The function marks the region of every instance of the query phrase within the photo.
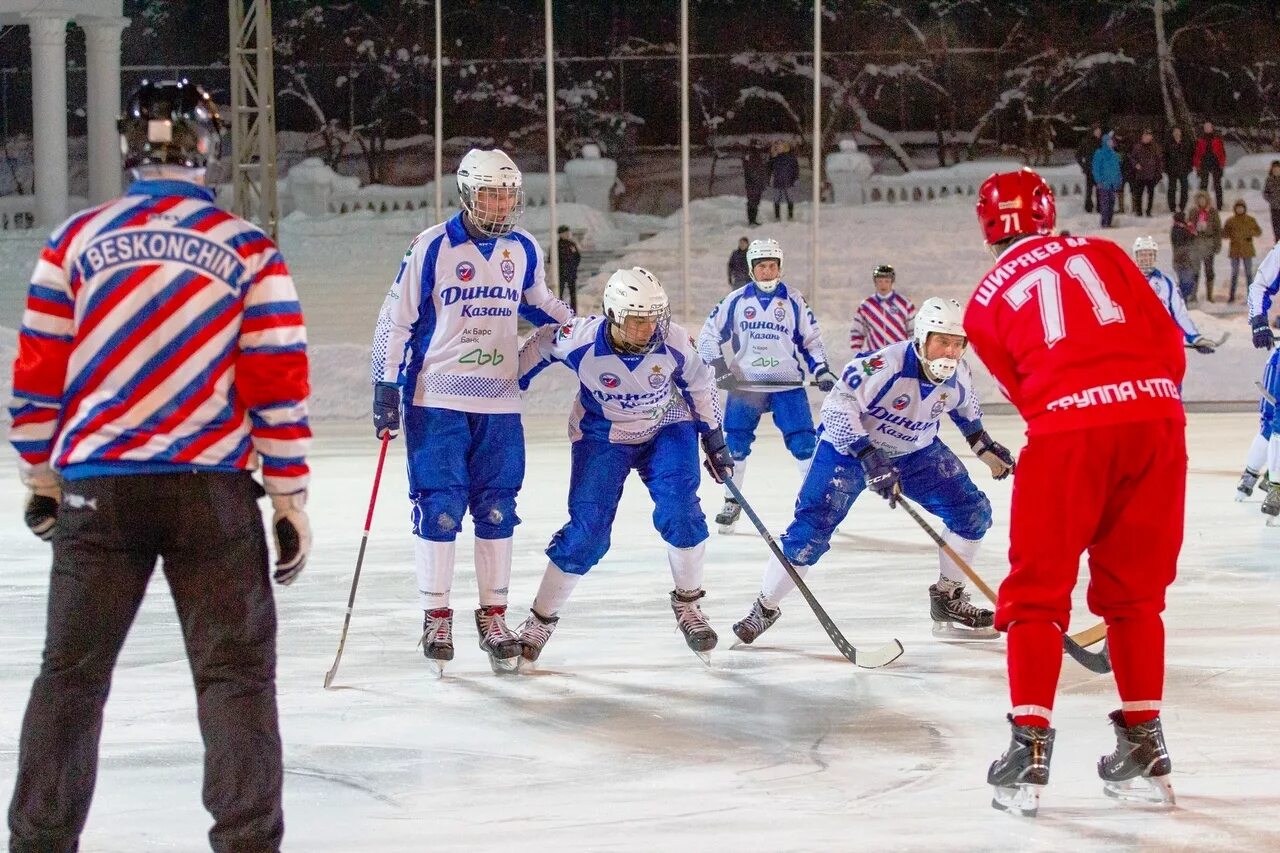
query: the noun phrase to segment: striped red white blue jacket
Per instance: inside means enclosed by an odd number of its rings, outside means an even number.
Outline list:
[[[58,474],[69,481],[93,476],[256,469],[260,462],[267,492],[287,495],[307,488],[309,473],[305,458],[311,435],[306,410],[309,388],[305,330],[294,284],[275,243],[253,225],[214,206],[212,191],[182,180],[135,181],[124,197],[75,214],[52,234],[33,272],[14,367],[11,442],[20,455],[23,481],[32,486],[52,486]]]
[[[851,328],[851,350],[860,354],[877,351],[891,344],[908,339],[911,335],[911,322],[917,310],[910,300],[895,291],[884,297],[874,294],[863,301],[856,311]]]

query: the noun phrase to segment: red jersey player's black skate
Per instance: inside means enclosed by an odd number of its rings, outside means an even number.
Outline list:
[[[1009,714],[1008,719],[1012,729],[1012,740],[1006,752],[990,766],[987,782],[994,787],[992,804],[994,808],[1025,816],[1033,817],[1037,814],[1040,794],[1044,787],[1048,785],[1055,732],[1053,728],[1018,725],[1013,723],[1013,717]]]
[[[1171,766],[1159,717],[1133,726],[1126,726],[1122,711],[1116,709],[1109,716],[1118,742],[1113,754],[1099,758],[1098,772],[1104,783],[1104,793],[1111,797],[1157,803],[1171,806],[1176,803],[1171,781]]]

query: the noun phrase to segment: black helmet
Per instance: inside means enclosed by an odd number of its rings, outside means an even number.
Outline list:
[[[216,162],[220,154],[223,123],[211,98],[200,86],[183,79],[178,81],[143,82],[129,97],[122,117],[118,122],[125,169],[147,165],[174,165],[192,168],[206,168]]]
[[[882,277],[886,277],[896,281],[896,273],[894,267],[888,264],[879,264],[874,269],[872,275],[873,279]]]

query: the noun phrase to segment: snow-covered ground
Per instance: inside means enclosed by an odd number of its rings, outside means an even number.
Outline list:
[[[732,648],[729,628],[753,600],[767,550],[748,526],[709,541],[705,609],[722,638],[707,669],[683,646],[666,599],[671,583],[645,491],[634,477],[626,488],[611,551],[578,588],[535,674],[494,677],[476,647],[469,612],[474,600],[470,532],[460,537],[456,594],[458,655],[442,681],[430,677],[421,655],[401,441],[396,444],[384,476],[346,650],[334,691],[321,689],[337,645],[372,477],[376,444],[363,425],[322,423],[313,456],[315,553],[300,582],[280,592],[279,696],[286,757],[286,849],[300,851],[462,851],[500,844],[547,850],[921,850],[1280,850],[1276,777],[1280,748],[1271,736],[1280,687],[1275,655],[1280,587],[1274,555],[1279,529],[1263,527],[1257,498],[1241,505],[1231,500],[1241,455],[1256,422],[1244,413],[1191,416],[1187,538],[1168,610],[1168,673],[1165,718],[1180,806],[1170,813],[1105,799],[1092,765],[1115,742],[1105,715],[1118,703],[1112,681],[1065,660],[1054,722],[1059,731],[1051,785],[1034,822],[992,811],[985,767],[1007,744],[1004,642],[950,645],[930,637],[926,588],[936,576],[936,550],[907,517],[864,495],[810,579],[814,592],[856,645],[902,639],[906,654],[884,670],[858,670],[839,657],[798,594],[785,601],[783,619],[752,648]],[[110,853],[203,849],[209,820],[200,804],[201,746],[181,638],[164,581],[157,576],[120,660],[106,712],[98,786],[82,849]],[[42,644],[49,550],[21,527],[19,488],[0,489],[0,538],[7,555],[0,585],[0,796],[12,791],[20,719]],[[562,416],[529,417],[529,472],[519,505],[511,602],[516,619],[529,604],[546,561],[541,550],[565,517],[569,453]],[[766,417],[745,491],[775,534],[786,525],[800,476]],[[1005,575],[1010,490],[958,448],[994,504],[996,523],[975,566],[993,585]],[[1011,416],[989,418],[992,434],[1018,447],[1020,426]],[[717,487],[705,480],[699,494],[705,509],[719,506]],[[1078,604],[1077,629],[1095,622]],[[0,466],[14,465],[6,446]]]

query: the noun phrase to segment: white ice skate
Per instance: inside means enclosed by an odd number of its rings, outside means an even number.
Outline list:
[[[973,605],[963,583],[940,579],[937,583],[929,588],[931,617],[933,621],[933,635],[938,638],[965,640],[988,640],[998,638],[999,634],[993,627],[994,615],[992,611]]]

